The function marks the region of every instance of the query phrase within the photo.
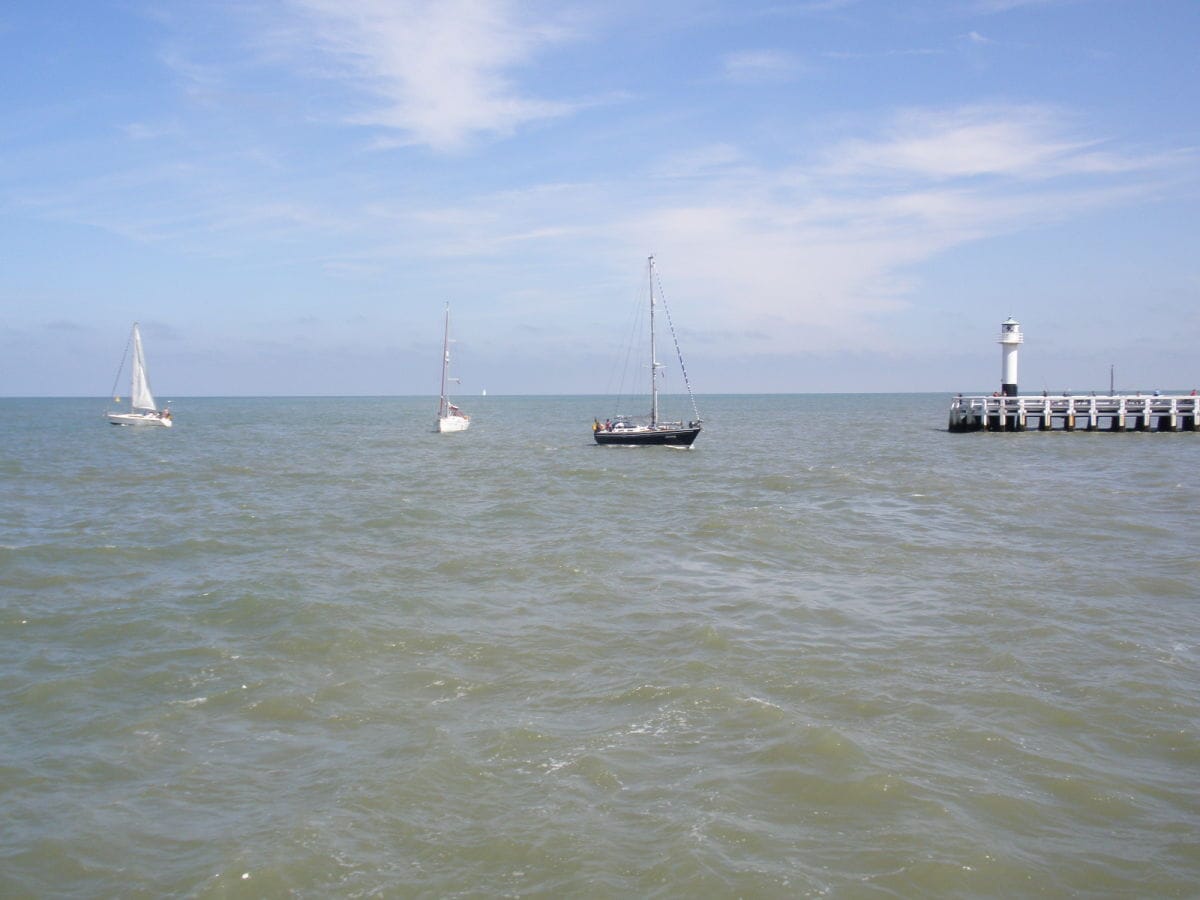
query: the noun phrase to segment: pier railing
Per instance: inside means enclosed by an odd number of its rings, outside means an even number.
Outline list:
[[[986,431],[1062,430],[1113,431],[1196,431],[1200,399],[1195,393],[1187,395],[1102,395],[956,396],[950,405],[949,430],[953,432]]]

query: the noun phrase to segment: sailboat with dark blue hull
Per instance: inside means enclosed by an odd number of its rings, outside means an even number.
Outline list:
[[[603,445],[659,445],[691,447],[702,429],[702,424],[685,368],[669,311],[660,291],[656,298],[654,256],[648,258],[651,380],[649,416],[618,415],[602,423],[596,418],[592,424],[595,443]],[[658,360],[656,348],[656,308],[660,303],[663,307],[679,361],[679,365],[695,417],[689,422],[664,420],[660,415],[659,402],[659,383],[665,367]]]
[[[621,418],[613,423],[612,431],[608,431],[602,426],[595,431],[594,436],[597,444],[630,445],[668,445],[690,447],[701,432],[701,424],[691,421],[685,426],[681,423],[660,423],[656,426],[631,424]]]

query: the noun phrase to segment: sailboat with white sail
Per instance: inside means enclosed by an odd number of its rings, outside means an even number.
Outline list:
[[[171,427],[173,423],[171,411],[166,408],[159,411],[150,387],[140,330],[137,322],[135,322],[113,386],[114,401],[120,403],[120,397],[116,395],[116,388],[127,359],[131,359],[130,407],[128,411],[110,411],[106,413],[108,419],[113,425]]]
[[[702,424],[673,325],[660,285],[657,296],[655,290],[657,279],[653,255],[648,260],[649,304],[649,351],[651,380],[650,389],[650,411],[648,416],[633,416],[620,414],[601,423],[598,418],[593,420],[593,436],[598,445],[662,445],[690,447],[699,435]],[[659,396],[659,385],[665,366],[658,361],[656,346],[656,309],[661,303],[675,348],[679,366],[695,418],[687,422],[667,420],[660,415]]]
[[[468,430],[470,417],[450,401],[447,394],[447,386],[448,382],[461,383],[459,379],[449,376],[450,351],[449,324],[449,305],[447,302],[445,312],[441,383],[441,387],[436,430],[440,433],[456,432]]]

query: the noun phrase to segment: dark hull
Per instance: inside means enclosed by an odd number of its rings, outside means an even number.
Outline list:
[[[594,432],[595,443],[605,445],[653,445],[690,446],[701,431],[700,427],[673,429],[637,430],[628,429],[608,431],[602,429]]]

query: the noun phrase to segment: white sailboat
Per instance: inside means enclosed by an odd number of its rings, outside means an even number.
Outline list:
[[[448,373],[450,357],[449,350],[449,306],[447,302],[445,313],[444,335],[442,361],[441,387],[436,430],[440,433],[456,432],[468,430],[470,422],[469,417],[450,401],[447,395],[447,382],[461,383],[459,379],[450,377]]]
[[[649,306],[650,412],[644,416],[619,415],[602,423],[596,418],[593,422],[593,436],[598,445],[660,445],[691,447],[703,427],[671,320],[664,298],[655,294],[656,274],[653,255],[648,259]],[[679,366],[695,418],[685,424],[682,420],[670,421],[660,415],[659,402],[659,380],[665,367],[658,359],[656,345],[656,308],[659,304],[663,306],[676,350]]]
[[[128,412],[118,411],[110,411],[106,413],[108,420],[115,425],[146,425],[164,427],[172,427],[172,415],[169,409],[158,409],[150,387],[140,331],[135,321],[113,388],[115,402],[120,402],[120,397],[115,395],[116,385],[132,348],[130,400],[130,408]]]

